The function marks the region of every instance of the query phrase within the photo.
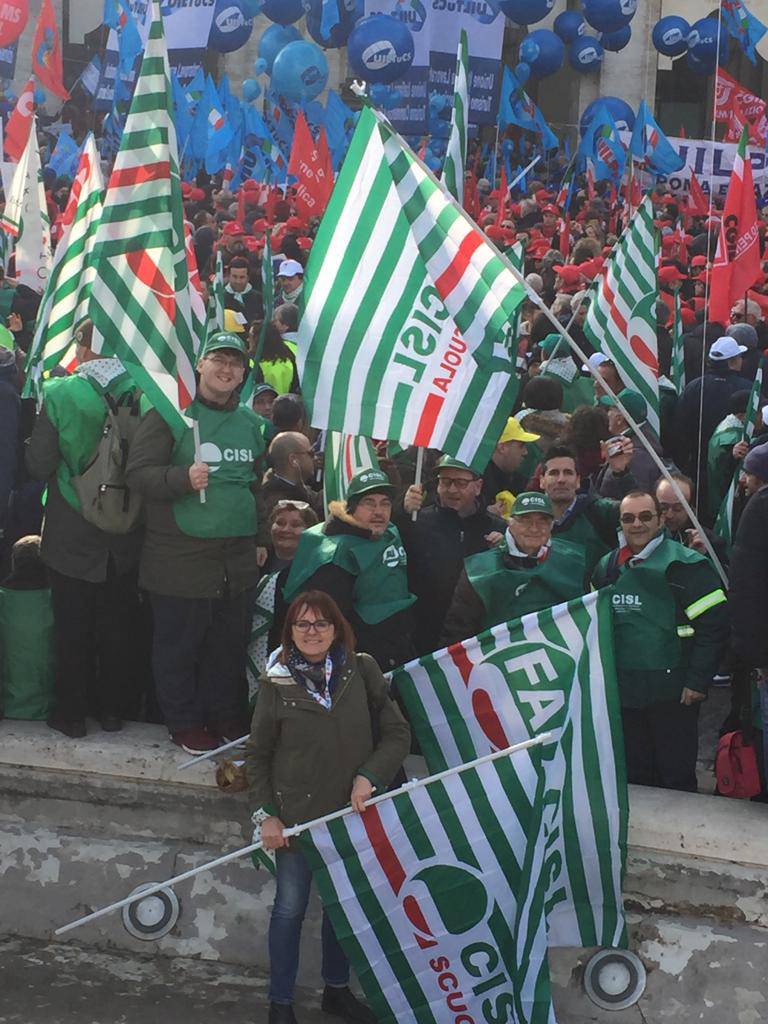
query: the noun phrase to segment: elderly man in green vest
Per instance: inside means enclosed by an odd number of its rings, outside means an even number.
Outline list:
[[[198,421],[201,445],[197,455],[191,427],[176,438],[155,409],[145,415],[134,438],[127,469],[127,483],[146,497],[146,535],[140,563],[140,583],[150,594],[154,618],[153,665],[158,700],[173,742],[191,753],[203,752],[242,735],[248,728],[245,671],[246,643],[250,625],[249,592],[257,582],[267,549],[257,547],[259,526],[255,493],[258,486],[264,445],[259,417],[239,400],[238,389],[244,376],[248,354],[239,335],[222,332],[210,336],[198,365],[199,387],[189,414]]]
[[[616,659],[628,776],[628,782],[695,792],[699,708],[726,647],[728,636],[728,614],[725,592],[709,559],[671,539],[662,527],[659,508],[653,495],[633,490],[621,501],[619,547],[601,560],[592,579],[597,588],[610,587]]]
[[[538,492],[525,492],[517,496],[502,546],[466,558],[445,622],[441,644],[447,645],[469,638],[493,626],[580,596],[585,590],[586,557],[584,547],[552,536],[554,515],[550,498]]]
[[[386,474],[378,469],[368,469],[353,477],[348,488],[346,502],[330,502],[328,521],[303,532],[284,588],[283,599],[288,604],[301,590],[320,590],[331,595],[354,628],[358,650],[370,654],[385,672],[415,657],[412,639],[413,627],[411,607],[416,599],[408,590],[406,554],[398,529],[391,523],[393,486]]]

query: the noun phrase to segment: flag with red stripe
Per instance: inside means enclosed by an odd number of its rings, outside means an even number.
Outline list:
[[[367,438],[341,434],[334,431],[328,431],[325,441],[323,478],[325,510],[327,514],[330,502],[346,500],[348,486],[353,476],[365,470],[379,467],[378,459],[373,441]]]
[[[547,959],[544,911],[548,859],[543,836],[536,832],[544,809],[540,754],[523,750],[509,757],[467,768],[459,774],[436,780],[355,814],[310,829],[301,835],[301,844],[312,867],[327,912],[380,1024],[441,1024],[445,1022],[504,1021],[508,1024],[554,1024]],[[531,780],[534,799],[525,797],[520,779]]]
[[[648,408],[647,421],[658,437],[659,429],[659,403],[656,304],[659,296],[658,281],[659,245],[651,199],[646,195],[607,261],[602,277],[598,280],[584,325],[585,333],[596,349],[609,357],[615,364],[624,386],[640,393],[645,400]]]
[[[95,350],[117,356],[176,434],[190,425],[184,413],[196,391],[194,369],[201,328],[193,319],[188,258],[180,182],[178,152],[168,58],[158,0],[153,0],[152,24],[116,162],[108,184],[102,214],[94,246],[94,279],[89,310],[95,326]]]
[[[315,427],[439,449],[483,471],[514,402],[517,386],[510,346],[510,325],[525,293],[506,260],[396,134],[369,109],[364,109],[310,256],[305,276],[303,313],[298,332],[298,358],[303,394]]]

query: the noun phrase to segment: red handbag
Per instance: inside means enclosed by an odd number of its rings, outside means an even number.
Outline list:
[[[715,770],[718,792],[722,795],[739,799],[748,799],[761,793],[761,783],[755,748],[745,743],[742,731],[738,730],[724,734],[718,742],[715,761]]]

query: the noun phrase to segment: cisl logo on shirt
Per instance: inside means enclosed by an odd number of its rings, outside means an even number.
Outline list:
[[[206,442],[200,445],[200,460],[208,464],[210,472],[217,472],[222,463],[242,463],[253,464],[255,457],[251,448],[227,448],[221,449],[216,445],[210,442]]]

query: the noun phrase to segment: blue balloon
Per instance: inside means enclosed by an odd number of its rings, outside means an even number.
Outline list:
[[[253,17],[249,12],[246,0],[217,0],[215,8],[207,46],[221,53],[233,52],[243,47],[250,37],[253,29]]]
[[[672,57],[680,56],[687,51],[688,45],[687,41],[691,28],[687,20],[675,14],[661,18],[655,25],[652,32],[653,44],[657,51],[665,56]]]
[[[553,28],[556,34],[567,44],[574,42],[576,38],[584,34],[586,30],[586,23],[582,14],[576,11],[564,11],[556,17]]]
[[[624,100],[618,97],[610,96],[603,96],[590,103],[584,111],[580,120],[580,130],[583,135],[598,105],[602,103],[606,106],[618,128],[622,130],[632,131],[635,124],[635,115],[631,106]]]
[[[535,23],[547,16],[554,6],[554,0],[497,0],[497,6],[504,15],[518,25],[527,25]]]
[[[520,84],[525,84],[529,78],[531,73],[531,69],[530,65],[524,62],[520,62],[515,67],[514,72],[517,79]]]
[[[619,52],[627,46],[631,39],[632,31],[630,24],[615,31],[602,34],[600,41],[604,49],[613,52]]]
[[[261,93],[261,85],[254,79],[245,79],[242,86],[243,98],[246,102],[251,102],[259,97]]]
[[[565,47],[563,42],[554,32],[544,29],[538,29],[528,34],[523,40],[519,49],[519,60],[530,65],[532,75],[538,78],[543,78],[556,72],[562,67],[565,54]]]
[[[716,61],[718,45],[718,22],[716,18],[705,17],[692,24],[687,39],[688,50],[694,60],[705,64]],[[728,34],[724,27],[720,34],[720,62],[724,63],[728,57]]]
[[[598,70],[602,63],[604,55],[604,49],[599,40],[591,36],[584,36],[575,40],[569,47],[569,62],[572,68],[581,73],[588,73]]]
[[[629,23],[637,10],[638,0],[583,0],[583,11],[586,21],[596,30],[602,32],[613,32]]]
[[[346,45],[350,34],[354,26],[364,15],[364,0],[333,0],[337,8],[339,20],[327,36],[322,33],[322,12],[325,0],[303,0],[307,30],[314,41],[324,48],[339,48]]]
[[[285,98],[299,102],[313,99],[321,93],[327,84],[328,74],[328,64],[324,53],[317,45],[301,39],[290,43],[282,48],[275,59],[272,69],[271,86],[274,91]]]
[[[291,25],[301,18],[304,13],[304,9],[302,0],[261,0],[260,8],[261,12],[270,20],[276,23],[284,26]]]
[[[355,75],[370,83],[390,83],[400,78],[409,70],[414,58],[414,41],[410,30],[404,22],[392,16],[376,14],[361,19],[353,28],[347,44],[348,60]]]
[[[256,73],[271,72],[274,61],[281,49],[290,43],[302,39],[298,30],[291,26],[272,25],[264,31],[259,42],[258,52],[259,60],[265,62],[264,68]]]

